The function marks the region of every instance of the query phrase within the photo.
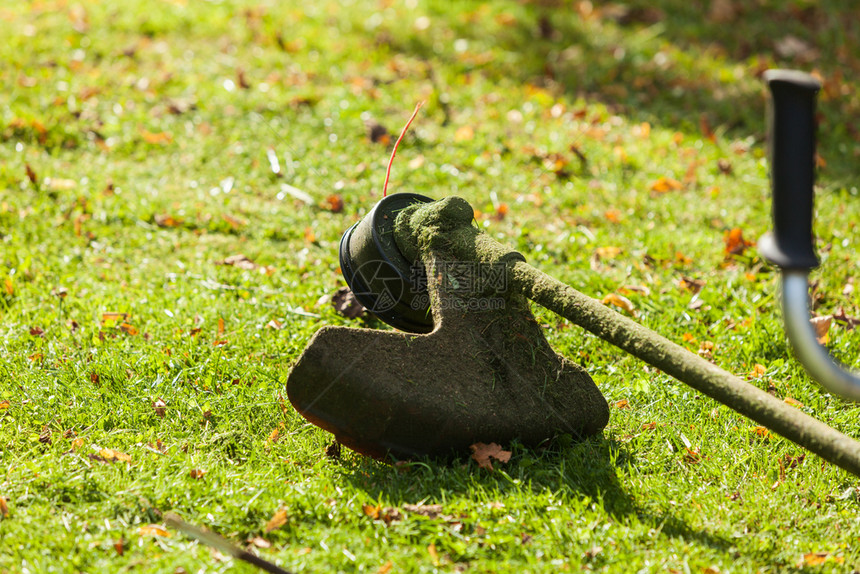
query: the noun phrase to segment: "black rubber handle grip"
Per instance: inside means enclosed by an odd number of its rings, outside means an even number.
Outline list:
[[[766,260],[785,269],[808,270],[818,266],[819,262],[813,247],[812,223],[813,219],[813,189],[815,177],[815,105],[820,83],[809,74],[790,70],[767,70],[763,76],[771,92],[769,112],[769,152],[772,194],[773,233],[766,234],[759,242],[759,251]]]

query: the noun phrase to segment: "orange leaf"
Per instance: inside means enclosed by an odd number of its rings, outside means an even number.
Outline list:
[[[224,334],[225,328],[225,323],[224,319],[219,317],[217,324],[217,333],[219,336]]]
[[[130,463],[132,459],[129,455],[112,449],[105,448],[99,451],[99,455],[107,461],[122,461]]]
[[[765,427],[761,426],[757,426],[753,428],[753,432],[758,436],[762,438],[768,438],[770,434],[770,431]]]
[[[487,444],[480,442],[470,445],[472,452],[471,458],[475,460],[480,468],[492,471],[493,467],[490,459],[493,458],[501,462],[508,462],[513,452],[504,450],[496,443]]]
[[[6,410],[10,408],[12,406],[11,405],[10,401],[6,400],[2,400],[1,402],[0,400],[0,411]]]
[[[344,208],[344,201],[341,195],[337,194],[330,194],[324,201],[322,205],[323,209],[330,211],[334,213],[340,213]]]
[[[150,132],[142,128],[140,132],[143,139],[146,143],[157,145],[164,145],[172,142],[173,138],[171,134],[167,132],[158,132],[156,133]]]
[[[150,524],[142,526],[138,529],[138,534],[141,536],[151,536],[170,537],[171,533],[161,526],[154,524]]]
[[[127,313],[107,312],[102,314],[102,324],[106,326],[111,326],[107,324],[116,323],[122,321],[124,322],[129,316]]]
[[[610,293],[601,301],[605,305],[610,304],[630,313],[634,312],[635,307],[629,299],[615,293]]]
[[[803,408],[805,405],[799,401],[791,397],[786,397],[785,399],[784,397],[784,402],[790,405],[794,406],[798,408]]]
[[[755,365],[749,375],[752,378],[760,378],[765,375],[767,370],[765,366],[760,364],[755,364]]]
[[[641,427],[642,430],[653,430],[656,428],[657,424],[656,422],[652,422],[648,423],[643,423]]]
[[[122,323],[119,327],[122,331],[128,334],[133,336],[138,334],[139,330],[131,324],[127,323]]]
[[[202,469],[191,469],[189,472],[189,476],[194,479],[198,480],[203,478],[207,471],[206,471]]]
[[[286,509],[279,509],[272,517],[267,523],[264,529],[266,533],[270,532],[286,524],[287,520],[287,513]]]
[[[811,318],[810,323],[815,330],[818,343],[825,346],[829,341],[829,334],[828,334],[833,318],[830,314],[826,316],[822,316]]]
[[[651,183],[650,188],[653,191],[660,193],[665,193],[674,190],[679,190],[683,188],[683,184],[679,181],[672,178],[665,177],[661,177]]]
[[[14,284],[11,278],[7,277],[4,281],[4,288],[7,295],[12,296],[13,296],[15,291],[14,286]]]
[[[744,239],[742,230],[739,228],[733,228],[733,229],[724,233],[725,254],[730,255],[742,255],[748,247],[755,245],[755,243]]]
[[[826,560],[829,555],[828,553],[821,552],[817,553],[808,553],[803,556],[804,564],[808,566],[815,566],[823,564]]]
[[[619,255],[622,251],[622,249],[618,247],[612,246],[604,246],[602,247],[598,247],[595,251],[596,255],[601,259],[613,259]]]
[[[0,518],[6,518],[9,514],[9,510],[6,498],[0,495]]]
[[[456,130],[454,138],[455,142],[459,142],[471,140],[474,138],[474,130],[471,126],[465,125]]]
[[[620,400],[615,403],[615,407],[619,409],[625,409],[629,408],[629,402],[627,399],[623,399],[621,400]]]

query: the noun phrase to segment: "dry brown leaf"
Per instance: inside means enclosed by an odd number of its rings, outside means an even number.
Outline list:
[[[470,445],[472,452],[471,458],[475,460],[480,468],[493,471],[492,463],[490,459],[493,458],[504,463],[509,462],[512,452],[503,450],[497,443],[491,443],[487,444],[480,442]]]
[[[34,186],[38,186],[38,177],[36,173],[28,163],[24,165],[25,167],[26,174],[29,180]]]
[[[472,140],[474,137],[474,129],[468,125],[464,125],[457,129],[454,136],[454,142],[460,142]]]
[[[675,190],[679,190],[683,188],[683,184],[679,181],[675,179],[662,176],[650,184],[650,190],[659,193],[664,193]]]
[[[427,548],[428,553],[434,566],[439,566],[439,556],[435,544],[430,544]]]
[[[443,509],[441,504],[424,505],[422,504],[417,505],[409,504],[404,504],[402,509],[410,513],[417,514],[431,518],[435,518],[441,514]]]
[[[622,249],[618,247],[612,246],[602,246],[604,247],[599,247],[595,250],[595,254],[601,259],[613,259],[619,255],[622,251]]]
[[[739,228],[734,228],[724,233],[724,250],[727,256],[730,255],[740,255],[744,253],[748,247],[755,245],[755,243],[744,239],[742,230]]]
[[[699,451],[698,447],[694,448],[685,448],[684,460],[689,464],[698,464],[701,460],[701,455]]]
[[[817,566],[823,564],[828,558],[829,554],[824,552],[819,552],[817,553],[812,553],[804,554],[803,559],[805,566]]]
[[[737,10],[732,0],[712,0],[708,14],[708,19],[713,22],[718,23],[728,23],[734,21],[737,15]]]
[[[257,548],[266,549],[271,547],[271,542],[261,537],[257,536],[258,537],[251,538],[248,542]]]
[[[770,430],[763,426],[757,426],[752,429],[755,435],[761,438],[768,438],[770,434]]]
[[[105,326],[110,326],[111,323],[123,322],[130,316],[126,313],[111,312],[107,312],[102,314],[101,322]]]
[[[257,268],[257,264],[243,254],[237,254],[226,257],[224,260],[214,262],[217,265],[233,266],[241,269],[252,270]]]
[[[765,375],[767,370],[765,366],[760,364],[755,364],[755,365],[748,375],[752,378],[760,378]]]
[[[172,216],[168,214],[157,214],[153,216],[153,220],[156,225],[163,228],[174,228],[182,226],[185,221],[181,218]]]
[[[370,120],[365,123],[369,140],[374,143],[379,143],[386,146],[391,142],[391,136],[386,127],[373,120]]]
[[[353,292],[347,287],[341,287],[332,295],[331,300],[332,305],[337,313],[349,319],[355,319],[364,316],[366,309],[356,298]]]
[[[389,560],[378,569],[376,574],[387,574],[391,571],[393,567],[393,563]]]
[[[326,210],[335,213],[340,213],[344,208],[344,201],[343,197],[339,194],[332,194],[327,196],[323,203],[321,207]]]
[[[129,455],[112,449],[105,448],[100,450],[98,454],[106,461],[112,462],[117,461],[121,461],[125,462],[130,463],[132,459]]]
[[[138,530],[138,534],[141,536],[151,536],[170,537],[171,533],[163,527],[159,525],[154,524],[150,524],[141,526]]]
[[[141,136],[146,143],[157,145],[163,145],[171,143],[173,140],[173,136],[167,132],[150,132],[144,129],[140,129]]]
[[[0,496],[0,518],[6,518],[9,514],[9,510],[7,500],[4,496]]]
[[[139,330],[131,324],[125,322],[119,325],[120,330],[128,334],[133,336],[138,334]]]
[[[605,305],[610,304],[623,310],[629,313],[634,313],[635,307],[631,301],[621,295],[615,293],[611,293],[602,299],[602,303]]]
[[[206,470],[200,469],[191,469],[189,472],[189,476],[194,479],[198,480],[203,478],[207,472]]]
[[[816,337],[819,344],[826,345],[829,341],[829,330],[832,324],[833,316],[829,315],[811,318],[810,323],[813,327],[816,333]]]
[[[614,403],[614,406],[619,409],[628,409],[629,407],[629,401],[626,399],[622,399]]]
[[[791,397],[784,397],[784,402],[790,405],[794,406],[798,408],[803,408],[805,405],[799,401]]]
[[[0,411],[3,411],[8,409],[12,407],[10,401],[6,400],[2,400],[1,402],[0,400]]]
[[[657,424],[656,422],[652,422],[648,423],[643,423],[641,427],[642,430],[653,430],[656,428]]]
[[[153,407],[157,416],[164,418],[166,411],[166,404],[161,398],[157,398],[152,404]]]
[[[264,530],[267,533],[279,528],[285,524],[286,524],[288,518],[286,509],[281,508],[277,511],[267,523]]]

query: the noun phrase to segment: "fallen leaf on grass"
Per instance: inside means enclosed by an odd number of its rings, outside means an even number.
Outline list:
[[[204,477],[207,471],[206,471],[202,469],[191,469],[189,472],[189,476],[194,479],[200,480]]]
[[[249,543],[258,548],[266,549],[271,547],[271,542],[261,537],[257,536],[249,540]]]
[[[174,217],[168,214],[157,214],[153,216],[153,220],[156,225],[163,228],[174,228],[182,226],[184,224],[184,220],[182,218]]]
[[[791,397],[784,397],[784,402],[788,404],[799,408],[803,408],[805,405],[799,401]]]
[[[402,509],[410,513],[425,516],[431,518],[435,518],[441,514],[443,509],[442,504],[424,505],[420,504],[416,505],[410,504],[404,504]]]
[[[7,500],[4,496],[0,496],[0,518],[6,518],[9,514],[9,509],[7,504]]]
[[[657,424],[656,422],[652,422],[648,423],[643,423],[641,427],[642,430],[653,430],[656,428]]]
[[[334,213],[339,213],[343,211],[344,207],[344,200],[342,196],[338,194],[332,194],[327,196],[321,206],[325,210],[330,211]]]
[[[480,442],[473,444],[469,446],[472,451],[471,458],[475,460],[480,468],[492,471],[493,467],[490,459],[493,458],[501,462],[505,463],[509,461],[513,452],[504,450],[496,443],[487,444]]]
[[[460,142],[472,140],[474,137],[474,129],[468,125],[464,125],[457,129],[454,136],[454,142]]]
[[[102,458],[106,461],[111,462],[118,461],[131,462],[131,457],[127,454],[111,449],[106,448],[100,450],[98,454]]]
[[[143,140],[147,143],[155,145],[163,145],[171,143],[173,140],[173,136],[167,132],[150,132],[147,130],[141,129],[140,133]]]
[[[113,326],[119,322],[124,322],[130,315],[126,313],[112,312],[106,312],[102,314],[101,322],[103,326]]]
[[[732,255],[741,255],[745,252],[747,248],[755,245],[755,243],[744,239],[742,230],[739,228],[734,228],[724,233],[724,250],[727,256]]]
[[[233,266],[241,269],[252,270],[257,268],[257,264],[243,254],[236,254],[226,257],[225,259],[218,261],[214,261],[215,265]]]
[[[683,184],[679,181],[675,179],[666,177],[661,177],[651,183],[650,190],[659,193],[664,193],[675,190],[679,190],[683,188]]]
[[[810,323],[813,327],[816,333],[817,342],[821,345],[826,345],[829,341],[829,331],[833,318],[834,317],[829,315],[811,318]]]
[[[29,164],[25,164],[25,168],[26,174],[29,180],[34,186],[38,186],[38,177],[36,173]]]
[[[368,138],[372,143],[379,143],[386,146],[391,142],[391,135],[386,127],[373,120],[369,120],[364,124],[367,130]]]
[[[629,313],[634,313],[635,307],[631,301],[625,297],[622,296],[615,293],[611,293],[602,299],[602,303],[605,305],[610,304],[619,308]]]
[[[435,544],[430,544],[427,548],[428,553],[434,566],[439,566],[439,556]]]
[[[366,311],[365,307],[356,299],[354,293],[347,287],[340,287],[331,298],[332,305],[337,313],[349,319],[354,319],[362,317]]]
[[[817,552],[815,553],[803,554],[803,561],[805,566],[817,566],[822,564],[830,558],[834,562],[841,565],[844,561],[844,558],[840,556],[832,556],[828,553],[824,552]]]
[[[139,330],[131,324],[125,322],[119,325],[120,330],[128,334],[133,336],[138,334]]]
[[[617,408],[620,409],[625,409],[629,408],[629,402],[627,399],[623,399],[618,401],[613,405]]]
[[[267,523],[264,529],[265,532],[268,533],[283,526],[287,521],[287,513],[286,509],[279,509],[272,517]]]
[[[701,460],[701,455],[699,451],[698,447],[694,448],[685,448],[684,460],[689,464],[698,464]]]
[[[393,562],[389,560],[378,569],[376,574],[387,574],[392,570],[393,566]]]
[[[2,400],[1,402],[0,400],[0,411],[6,410],[12,407],[10,401],[6,400]]]
[[[763,426],[757,426],[753,428],[754,434],[761,438],[767,439],[770,434],[770,430]]]
[[[748,375],[752,378],[760,378],[765,375],[767,370],[765,366],[760,364],[755,364],[755,365]]]
[[[152,524],[141,526],[138,530],[138,534],[141,536],[149,536],[170,537],[171,533],[163,527],[159,525]]]
[[[403,517],[398,509],[390,507],[383,507],[380,505],[372,505],[366,504],[361,506],[364,514],[373,520],[378,520],[382,521],[386,524],[389,524],[394,521],[401,520]]]

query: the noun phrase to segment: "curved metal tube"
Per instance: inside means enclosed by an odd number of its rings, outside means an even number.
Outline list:
[[[808,274],[805,270],[783,270],[782,279],[782,303],[784,316],[785,330],[797,358],[812,378],[832,392],[855,401],[860,401],[860,375],[854,373],[830,356],[826,348],[819,344],[816,332],[810,321]]]

